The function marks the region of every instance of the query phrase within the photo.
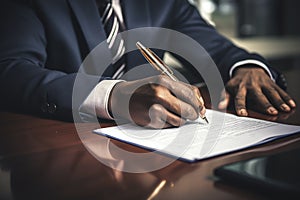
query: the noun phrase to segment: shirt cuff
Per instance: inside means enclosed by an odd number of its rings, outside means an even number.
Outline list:
[[[250,60],[246,60],[238,62],[232,66],[229,72],[230,77],[232,77],[233,73],[236,68],[241,67],[244,65],[250,65],[248,64],[256,65],[264,69],[268,74],[273,81],[275,81],[275,79],[272,74],[270,70],[267,66],[267,65],[262,62],[261,62],[257,60],[253,60],[249,59]]]
[[[103,80],[95,86],[95,87],[79,108],[79,112],[81,116],[87,116],[91,115],[93,116],[98,115],[96,116],[100,118],[113,120],[113,118],[110,114],[108,108],[109,98],[112,90],[115,85],[120,82],[123,82],[123,80]]]

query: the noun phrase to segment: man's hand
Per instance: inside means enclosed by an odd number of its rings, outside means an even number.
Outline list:
[[[233,99],[237,115],[246,116],[248,115],[247,108],[251,107],[260,112],[272,115],[277,115],[279,111],[286,112],[290,112],[292,108],[296,107],[295,103],[290,96],[277,85],[266,73],[263,69],[255,67],[251,68],[250,67],[240,68],[236,69],[234,74],[232,78],[226,85],[226,92],[224,92],[224,100],[221,101],[219,105],[219,109],[225,109],[228,105],[231,98]]]
[[[187,119],[192,120],[196,120],[201,110],[201,114],[205,113],[204,105],[197,99],[196,95],[202,96],[197,88],[187,84],[170,80],[168,77],[161,75],[135,81],[123,82],[118,83],[114,88],[111,94],[109,102],[109,109],[115,119],[127,119],[139,125],[154,128],[163,128],[175,126],[179,126],[185,123]]]

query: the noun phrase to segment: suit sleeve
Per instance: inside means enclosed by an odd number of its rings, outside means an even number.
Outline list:
[[[1,103],[2,107],[8,107],[16,109],[44,115],[65,120],[72,120],[72,110],[76,111],[93,87],[92,82],[96,84],[100,81],[98,77],[75,73],[71,74],[67,74],[61,71],[49,70],[46,65],[47,55],[47,40],[44,28],[32,9],[25,3],[21,3],[10,0],[8,1],[5,0],[1,2],[0,11],[0,24],[1,28],[0,35],[0,83]],[[88,82],[87,86],[76,99],[72,101],[72,97],[73,87],[75,79],[81,79],[82,83]]]

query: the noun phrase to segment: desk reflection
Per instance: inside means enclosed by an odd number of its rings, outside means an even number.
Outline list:
[[[94,151],[101,153],[101,158],[106,160],[112,166],[107,166],[98,161],[87,151],[83,145],[72,145],[68,147],[61,148],[22,155],[15,155],[0,160],[1,169],[10,174],[10,179],[7,183],[10,188],[11,194],[6,196],[10,196],[16,199],[93,199],[97,198],[106,199],[149,199],[153,193],[157,189],[161,182],[165,181],[164,188],[170,189],[176,186],[176,181],[185,174],[190,173],[196,168],[194,166],[182,167],[187,165],[181,162],[176,162],[167,168],[157,171],[139,174],[126,173],[115,169],[116,167],[120,168],[125,165],[130,164],[125,162],[124,159],[115,157],[109,148],[112,143],[112,140],[96,135],[98,140],[94,144],[98,151]],[[162,156],[158,156],[156,161],[152,159],[152,162],[160,162],[166,157]],[[0,147],[7,147],[4,140],[0,140]],[[18,148],[18,145],[11,143],[9,148],[13,147]],[[2,153],[8,151],[5,148],[1,148]],[[34,145],[32,143],[27,145]]]

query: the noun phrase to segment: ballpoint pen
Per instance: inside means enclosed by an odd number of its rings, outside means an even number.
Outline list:
[[[144,47],[140,42],[137,42],[136,45],[142,54],[145,58],[155,69],[159,71],[163,74],[167,76],[172,80],[175,81],[179,81],[174,74],[170,67],[166,66],[168,65],[164,63],[164,61],[159,58],[155,53],[148,48]],[[201,116],[200,114],[200,117],[208,123],[209,123],[205,115]],[[198,101],[202,103],[204,101],[198,96],[200,95],[196,95]]]

